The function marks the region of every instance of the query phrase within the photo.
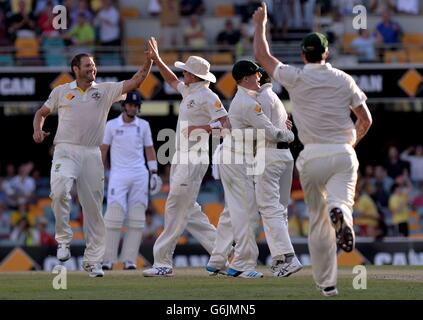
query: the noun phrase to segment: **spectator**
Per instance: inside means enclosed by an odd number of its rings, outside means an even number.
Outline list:
[[[414,147],[411,147],[407,149],[401,153],[400,158],[401,160],[406,161],[410,163],[410,177],[411,179],[416,185],[423,182],[423,147],[422,145],[418,145]]]
[[[47,246],[56,246],[57,244],[56,240],[54,238],[47,230],[48,222],[44,217],[40,217],[37,221],[36,227],[37,229],[36,231],[38,234],[39,243],[36,243],[36,245]]]
[[[294,16],[294,0],[273,0],[273,6],[272,23],[273,27],[271,32],[273,38],[282,38],[286,37],[290,23],[290,21]]]
[[[99,38],[101,46],[120,46],[120,29],[119,22],[120,16],[118,11],[112,4],[111,0],[102,0],[102,7],[95,18],[95,25],[99,27]]]
[[[417,0],[397,0],[396,9],[397,12],[402,13],[417,15],[419,14],[419,1]]]
[[[180,12],[182,16],[200,15],[204,14],[205,10],[205,6],[204,5],[203,0],[181,0],[181,3]]]
[[[354,6],[358,5],[362,5],[362,2],[364,1],[356,0],[336,0],[335,3],[337,10],[342,16],[350,16],[354,14],[353,11]]]
[[[92,53],[95,39],[95,31],[93,27],[86,21],[86,16],[84,13],[80,13],[79,16],[78,23],[70,29],[68,33],[64,37],[65,39],[70,40],[73,45],[77,46],[76,51],[81,52]]]
[[[420,183],[420,187],[419,192],[412,202],[413,207],[417,212],[420,216],[420,220],[421,220],[423,224],[423,183]]]
[[[8,209],[7,208],[5,204],[6,203],[0,202],[0,233],[9,232],[10,232],[11,224],[11,219],[10,215],[6,209]]]
[[[405,192],[410,196],[412,196],[414,192],[413,186],[412,183],[409,178],[408,172],[407,171],[402,174],[397,176],[395,179],[395,183],[402,187],[404,192]]]
[[[40,14],[38,20],[38,28],[40,31],[42,36],[49,38],[55,37],[59,35],[58,31],[53,27],[53,21],[54,17],[53,10],[53,1],[49,0],[45,3],[45,7],[44,9]]]
[[[241,34],[240,30],[235,28],[231,19],[227,19],[225,23],[225,28],[218,34],[217,39],[217,44],[223,46],[233,46],[237,44],[240,40],[241,36]]]
[[[17,210],[11,212],[10,220],[11,222],[11,226],[14,227],[17,225],[22,218],[26,218],[31,226],[35,226],[36,221],[36,217],[34,213],[29,211],[29,204],[25,203],[23,203],[18,205]]]
[[[158,17],[160,15],[161,11],[161,7],[159,1],[160,0],[150,0],[148,8],[148,12],[150,16],[154,17]]]
[[[6,46],[10,45],[9,32],[8,34],[6,19],[6,11],[0,5],[0,47],[2,46]]]
[[[35,4],[34,15],[36,16],[40,16],[41,13],[45,11],[46,7],[51,5],[53,7],[60,4],[58,0],[37,0]]]
[[[396,22],[392,21],[389,11],[384,11],[382,17],[382,21],[376,27],[376,31],[378,35],[382,40],[385,49],[394,50],[398,49],[401,42],[402,33],[402,29],[400,25]]]
[[[372,14],[375,14],[380,15],[387,11],[390,11],[395,12],[396,8],[396,6],[394,0],[372,0],[370,4],[370,10]]]
[[[326,16],[332,13],[333,11],[333,5],[334,5],[332,0],[316,0],[315,4],[315,8],[316,16]]]
[[[26,217],[21,218],[17,224],[12,231],[10,235],[10,240],[14,242],[16,245],[23,246],[31,246],[38,245],[40,241],[40,237],[39,233],[36,229],[32,227]]]
[[[394,146],[390,146],[388,150],[388,158],[384,166],[386,168],[388,176],[389,176],[393,179],[394,179],[399,175],[403,174],[406,171],[408,171],[409,165],[405,162],[399,159],[398,149]]]
[[[25,0],[20,0],[18,4],[19,6],[19,11],[11,17],[11,26],[9,29],[9,33],[12,35],[16,35],[17,38],[24,37],[35,37],[35,33],[36,21],[34,16],[26,6]]]
[[[393,217],[393,223],[397,226],[399,234],[400,234],[406,237],[408,236],[408,223],[409,213],[410,209],[408,203],[408,194],[400,185],[395,183],[392,187],[391,191],[391,195],[389,201],[389,209],[391,210]]]
[[[373,185],[377,188],[377,184],[379,184],[382,186],[383,190],[388,195],[390,191],[393,184],[394,184],[394,180],[390,177],[387,174],[386,170],[383,166],[379,165],[376,165],[374,169],[374,178],[372,181]]]
[[[377,207],[378,211],[380,215],[380,225],[379,225],[381,233],[380,232],[380,237],[384,237],[388,232],[387,228],[387,224],[388,220],[392,218],[392,214],[389,210],[389,189],[387,192],[384,188],[383,183],[377,181],[374,185],[374,191],[372,197]]]
[[[358,34],[360,35],[352,41],[351,46],[354,51],[358,56],[358,62],[376,62],[377,58],[376,51],[375,47],[378,42],[375,36],[370,35],[368,29],[359,29]]]
[[[89,7],[89,5],[86,0],[78,0],[78,3],[77,8],[72,11],[70,15],[71,17],[71,27],[72,27],[78,23],[79,17],[80,14],[84,14],[86,19],[87,23],[91,24],[93,20],[93,14]]]
[[[180,24],[180,0],[159,0],[161,8],[160,19],[160,23],[161,27],[160,32],[160,40],[161,44],[164,49],[168,49],[172,47],[176,47],[180,45],[181,41],[179,26]]]
[[[34,196],[35,186],[35,182],[33,178],[29,176],[29,175],[33,168],[33,163],[29,162],[25,164],[22,164],[19,168],[19,172],[16,176],[9,180],[5,180],[3,184],[3,188],[7,196],[9,206],[16,208],[19,204],[23,204],[28,203],[32,200]]]
[[[379,228],[381,218],[378,211],[377,206],[371,196],[374,191],[373,187],[371,183],[368,182],[363,185],[362,189],[360,186],[362,184],[357,184],[357,190],[358,198],[355,204],[355,208],[357,214],[355,222],[360,225],[362,235],[371,237],[375,238],[380,236],[381,232]]]
[[[38,198],[48,197],[50,193],[50,182],[48,177],[42,177],[40,171],[38,170],[34,170],[32,174],[32,178],[34,179],[35,183],[35,193]]]
[[[189,18],[189,24],[186,28],[184,34],[184,40],[186,45],[193,49],[200,49],[205,48],[207,44],[205,32],[203,25],[199,22],[199,19],[197,15],[191,15]]]
[[[241,17],[241,22],[244,23],[248,23],[250,20],[254,12],[257,8],[261,6],[261,2],[256,0],[247,0],[247,3],[244,4],[239,6],[239,13]],[[288,1],[292,2],[294,0],[283,0],[283,2]],[[274,6],[274,12],[278,12]]]

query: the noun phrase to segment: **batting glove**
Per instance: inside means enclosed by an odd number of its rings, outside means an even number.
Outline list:
[[[150,177],[150,195],[154,195],[160,192],[162,185],[162,180],[158,175],[157,173],[152,173]]]

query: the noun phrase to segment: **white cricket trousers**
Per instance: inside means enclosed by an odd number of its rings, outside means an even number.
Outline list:
[[[309,228],[309,249],[311,257],[313,276],[316,283],[319,287],[328,287],[336,285],[337,277],[337,249],[335,231],[330,221],[329,212],[336,207],[342,210],[345,221],[349,226],[353,227],[352,212],[357,178],[358,162],[355,151],[351,145],[335,145],[311,144],[306,146],[297,159],[297,167],[300,174],[300,181],[305,194],[305,202],[307,206],[310,219]]]
[[[58,243],[69,244],[72,240],[73,235],[72,230],[69,224],[71,204],[71,190],[74,183],[76,183],[77,194],[82,208],[84,220],[84,228],[86,247],[84,254],[83,262],[91,264],[96,263],[101,263],[105,249],[105,227],[102,215],[102,206],[104,190],[104,170],[101,158],[101,153],[99,147],[89,147],[71,144],[60,143],[55,146],[52,164],[51,173],[51,191],[52,207],[56,221],[56,233],[55,238]]]
[[[255,237],[253,221],[258,212],[258,209],[255,197],[254,184],[254,175],[247,175],[246,164],[219,164],[220,174],[225,194],[225,199],[231,220],[233,235],[236,244],[233,258],[229,266],[238,271],[255,270],[259,253]]]
[[[288,205],[291,193],[292,175],[294,162],[291,153],[289,149],[283,150],[272,148],[265,148],[265,164],[263,173],[259,175],[255,176],[255,191],[258,208],[262,218],[266,239],[272,258],[278,257],[288,253],[294,253],[294,249],[291,243],[288,230]]]
[[[164,225],[164,229],[156,241],[153,248],[154,260],[154,267],[167,267],[172,268],[173,264],[173,254],[178,240],[185,229],[195,238],[196,238],[209,254],[211,254],[214,246],[216,235],[216,229],[210,222],[206,214],[202,212],[201,207],[196,201],[203,178],[208,168],[208,164],[190,164],[172,164],[170,172],[170,189],[165,208]]]

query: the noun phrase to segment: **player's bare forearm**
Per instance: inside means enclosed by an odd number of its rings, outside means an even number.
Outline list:
[[[155,151],[154,146],[148,146],[150,147],[145,147],[145,152],[147,160],[148,161],[155,161],[157,160],[156,156],[156,152]]]
[[[100,147],[100,148],[102,159],[103,164],[104,168],[110,168],[110,165],[108,161],[108,155],[109,145],[105,144],[102,144]]]
[[[357,138],[355,143],[353,146],[355,147],[362,139],[367,133],[370,128],[372,124],[372,117],[368,108],[366,104],[364,102],[363,104],[353,109],[353,111],[357,118],[355,125]]]
[[[177,85],[177,84],[179,81],[177,77],[169,67],[163,61],[159,55],[158,57],[155,61],[155,63],[158,68],[160,73],[166,82],[175,88]]]
[[[156,39],[153,37],[151,37],[148,42],[148,54],[150,57],[154,62],[158,68],[160,73],[166,82],[171,85],[175,90],[177,86],[179,82],[179,81],[177,77],[161,58],[159,54],[158,44]]]
[[[46,137],[50,135],[50,133],[49,132],[45,132],[42,130],[44,123],[46,117],[50,114],[50,110],[45,106],[43,106],[36,112],[34,117],[33,124],[33,138],[36,143],[41,143],[44,139]]]
[[[269,75],[271,75],[279,62],[270,52],[269,44],[266,38],[267,11],[266,6],[263,2],[261,7],[257,9],[253,16],[253,20],[255,25],[255,30],[253,43],[254,45],[254,52],[255,56],[262,67],[266,70]]]
[[[133,90],[137,89],[146,78],[148,75],[151,69],[152,64],[152,60],[148,58],[140,70],[137,71],[130,80],[126,80],[123,85],[122,94],[124,94],[132,90]]]

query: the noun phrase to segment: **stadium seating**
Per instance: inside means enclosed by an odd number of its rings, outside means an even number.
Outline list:
[[[214,12],[215,16],[220,17],[231,17],[235,15],[235,8],[233,4],[219,4],[214,8]]]
[[[125,59],[127,64],[132,65],[142,65],[144,62],[146,58],[145,57],[144,50],[145,40],[142,38],[127,38],[124,45],[125,49]]]
[[[399,50],[395,51],[391,50],[387,50],[384,54],[384,62],[387,63],[407,63],[408,61],[408,56],[406,51],[404,50]]]
[[[357,34],[355,33],[345,33],[342,38],[342,43],[343,53],[345,54],[349,54],[353,52],[351,45],[353,40],[357,37]]]
[[[208,59],[211,64],[214,65],[232,65],[234,62],[234,58],[232,53],[228,52],[223,52],[225,53],[213,53],[208,55]]]
[[[140,17],[140,13],[137,7],[128,6],[126,7],[121,7],[120,10],[120,16],[122,20],[129,19],[136,19]]]

